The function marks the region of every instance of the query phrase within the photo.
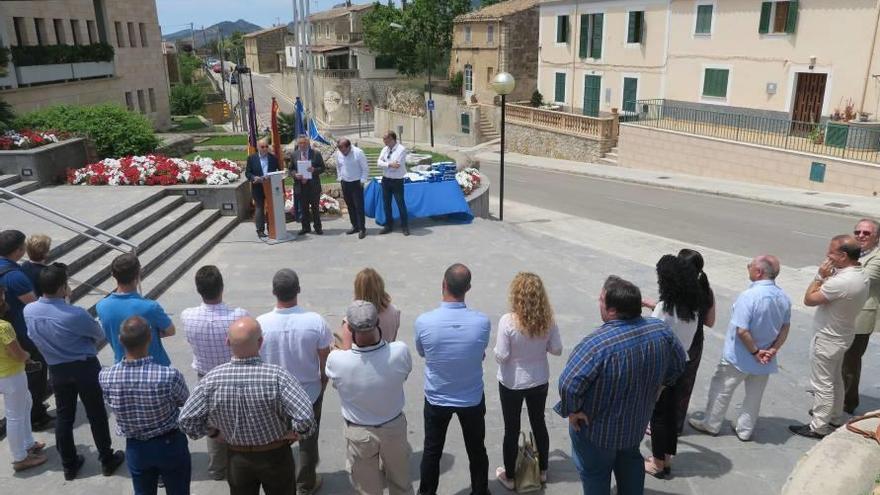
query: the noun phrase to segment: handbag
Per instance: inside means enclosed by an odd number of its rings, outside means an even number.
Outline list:
[[[525,436],[525,432],[521,432],[521,443],[518,447],[518,452],[515,467],[515,488],[517,493],[527,493],[541,490],[542,488],[538,455],[535,446],[534,435],[530,432],[528,437]]]

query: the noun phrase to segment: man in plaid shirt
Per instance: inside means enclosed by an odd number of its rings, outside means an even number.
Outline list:
[[[200,267],[195,276],[196,289],[204,302],[199,306],[186,309],[181,314],[185,336],[193,351],[193,361],[192,366],[200,380],[215,367],[229,362],[232,356],[231,350],[226,342],[227,331],[233,322],[248,315],[247,311],[241,308],[232,308],[223,302],[223,293],[224,285],[222,275],[216,266],[208,265]],[[209,472],[215,480],[225,479],[226,475],[227,452],[226,445],[207,437],[208,465]]]
[[[152,336],[150,324],[143,317],[133,316],[124,321],[119,331],[119,339],[125,351],[124,360],[100,372],[99,379],[107,404],[116,415],[116,433],[126,438],[126,459],[136,495],[156,493],[160,475],[164,482],[167,495],[189,495],[191,472],[191,461],[187,437],[178,429],[177,420],[180,407],[184,404],[189,394],[184,378],[178,370],[155,363],[149,353],[149,347]]]
[[[290,444],[314,433],[317,427],[308,395],[294,378],[280,366],[263,363],[259,353],[263,340],[259,323],[252,318],[246,317],[235,321],[228,331],[228,342],[233,354],[231,362],[216,367],[202,379],[181,411],[179,421],[180,428],[194,440],[206,435],[225,442],[228,446],[229,454],[227,479],[231,495],[257,493],[261,486],[267,495],[295,492],[295,466]]]

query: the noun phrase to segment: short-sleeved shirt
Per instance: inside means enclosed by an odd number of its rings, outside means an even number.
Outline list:
[[[11,324],[5,320],[0,320],[0,378],[5,378],[13,376],[23,372],[25,368],[24,362],[14,359],[7,350],[8,345],[17,340],[15,332]]]
[[[5,258],[0,257],[0,273],[10,268],[12,269],[0,276],[0,285],[6,286],[6,300],[9,308],[5,317],[12,325],[19,340],[27,340],[27,330],[23,315],[23,311],[25,304],[18,298],[35,290],[30,280],[17,263]]]
[[[263,345],[260,351],[262,358],[266,363],[278,365],[284,368],[300,383],[312,402],[316,401],[321,392],[321,372],[318,351],[329,348],[333,342],[333,335],[325,319],[317,313],[307,311],[298,305],[291,308],[276,308],[271,312],[262,315],[257,318],[263,333]]]
[[[773,374],[778,371],[776,356],[767,364],[760,364],[737,335],[737,328],[748,330],[758,349],[767,349],[776,339],[783,325],[790,324],[791,314],[791,303],[789,297],[772,280],[759,280],[752,283],[750,287],[738,296],[731,309],[731,316],[723,347],[723,359],[744,373],[759,375]]]
[[[664,311],[664,304],[662,300],[657,303],[654,309],[651,316],[667,323],[683,347],[687,351],[691,347],[694,338],[698,330],[700,321],[697,314],[694,315],[692,320],[686,321],[678,317],[677,313],[673,308],[673,313],[671,314]]]
[[[849,337],[855,334],[855,320],[865,303],[869,295],[870,281],[861,266],[851,266],[839,270],[822,284],[820,289],[828,302],[819,306],[815,313],[813,322],[815,331],[834,337]]]
[[[96,309],[107,340],[113,349],[115,362],[119,362],[124,358],[125,352],[118,338],[120,328],[123,322],[130,317],[135,316],[143,317],[150,324],[152,331],[152,339],[149,345],[149,354],[158,365],[170,366],[170,360],[162,344],[160,332],[171,326],[172,321],[158,302],[142,297],[139,293],[112,293],[98,303]]]

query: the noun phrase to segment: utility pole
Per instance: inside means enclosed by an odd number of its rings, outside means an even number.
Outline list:
[[[196,47],[195,43],[194,28],[194,23],[190,22],[191,40],[191,45],[194,56],[195,56]]]
[[[202,25],[201,28],[203,39],[204,46],[208,47],[209,44],[208,43],[207,36],[204,25]]]

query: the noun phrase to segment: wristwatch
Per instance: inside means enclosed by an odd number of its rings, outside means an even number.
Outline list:
[[[751,355],[757,355],[760,351],[760,349],[758,348],[753,352],[751,352]]]

